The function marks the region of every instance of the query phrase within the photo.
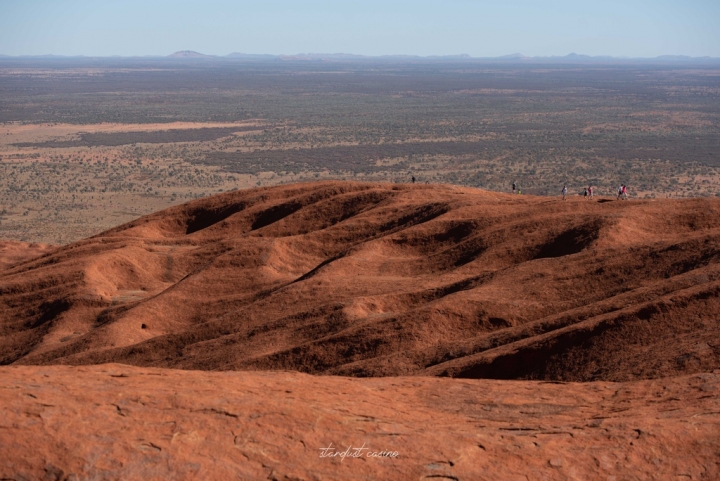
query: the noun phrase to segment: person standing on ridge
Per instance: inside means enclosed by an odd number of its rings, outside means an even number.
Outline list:
[[[589,199],[593,199],[594,194],[592,185],[588,186]]]
[[[622,196],[623,189],[623,185],[621,184],[618,189],[617,198],[617,200],[620,200]]]
[[[513,182],[512,185],[512,191],[514,195],[516,193],[516,189],[517,187],[516,182]]]
[[[562,190],[562,200],[566,200],[567,191],[567,187],[565,185]]]
[[[583,194],[586,201],[588,198],[588,190],[586,187]]]
[[[415,183],[416,179],[415,176],[411,176],[411,183]]]
[[[627,200],[627,190],[626,185],[623,184],[621,188],[622,195],[622,199],[625,200]]]

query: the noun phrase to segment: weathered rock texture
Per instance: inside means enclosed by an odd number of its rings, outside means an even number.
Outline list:
[[[15,264],[18,264],[24,261],[35,258],[50,251],[56,247],[48,244],[36,243],[27,243],[15,241],[4,240],[0,240],[0,271],[1,271]]]
[[[228,193],[167,209],[82,241],[61,247],[0,243],[0,365],[0,446],[0,478],[17,480],[126,479],[445,479],[449,480],[508,479],[720,479],[720,199],[628,201],[536,198],[454,187],[325,182]],[[363,448],[358,458],[321,457],[321,448],[345,449]],[[398,457],[367,458],[368,452],[398,452]]]
[[[720,372],[625,383],[560,383],[403,377],[362,379],[281,372],[200,372],[113,365],[83,366],[4,367],[0,369],[0,479],[192,480],[197,479],[323,479],[541,480],[720,479]],[[342,451],[365,444],[362,458],[320,458],[321,448],[332,446]],[[398,458],[367,458],[367,452],[396,451]]]
[[[297,370],[309,373],[361,376],[432,375],[474,378],[623,381],[711,371],[720,365],[720,199],[621,201],[547,198],[504,194],[451,186],[324,182],[231,192],[177,206],[0,270],[0,364],[88,364],[119,362],[135,365],[210,370]]]

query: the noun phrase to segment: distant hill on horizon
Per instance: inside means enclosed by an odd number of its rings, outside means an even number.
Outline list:
[[[211,55],[207,55],[195,51],[187,50],[179,51],[172,53],[166,57],[171,58],[215,58]]]

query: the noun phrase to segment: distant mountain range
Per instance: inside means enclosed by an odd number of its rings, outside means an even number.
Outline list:
[[[709,63],[716,64],[720,63],[720,57],[694,57],[682,55],[665,55],[654,57],[629,57],[595,56],[573,53],[563,56],[538,56],[532,57],[517,53],[495,57],[473,57],[467,54],[430,56],[408,55],[393,55],[371,56],[342,53],[302,53],[290,55],[253,54],[234,52],[224,56],[210,55],[188,50],[182,50],[166,56],[138,56],[132,57],[112,56],[102,57],[80,56],[44,55],[33,55],[11,56],[0,54],[0,58],[9,59],[29,58],[42,59],[101,58],[120,59],[125,58],[199,60],[210,60],[289,61],[334,61],[338,62],[369,61],[452,61],[522,63],[674,63]]]

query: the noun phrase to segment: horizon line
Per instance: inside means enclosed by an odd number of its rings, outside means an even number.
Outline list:
[[[674,60],[681,61],[704,60],[720,60],[720,57],[704,56],[693,56],[681,54],[665,54],[652,57],[641,57],[579,54],[574,52],[564,55],[528,56],[518,53],[495,56],[473,56],[465,53],[457,54],[430,55],[408,54],[392,54],[370,55],[339,52],[333,53],[319,53],[307,52],[291,54],[248,53],[240,52],[233,52],[224,55],[206,54],[192,50],[180,50],[167,55],[157,54],[131,55],[91,55],[79,54],[75,55],[57,54],[22,54],[16,55],[0,54],[0,58],[21,58],[114,59],[214,59],[220,60],[249,58],[302,59],[322,60],[326,58],[338,60],[387,59],[453,59],[476,60],[513,60],[517,61],[546,60],[609,60],[622,61],[645,60]]]

